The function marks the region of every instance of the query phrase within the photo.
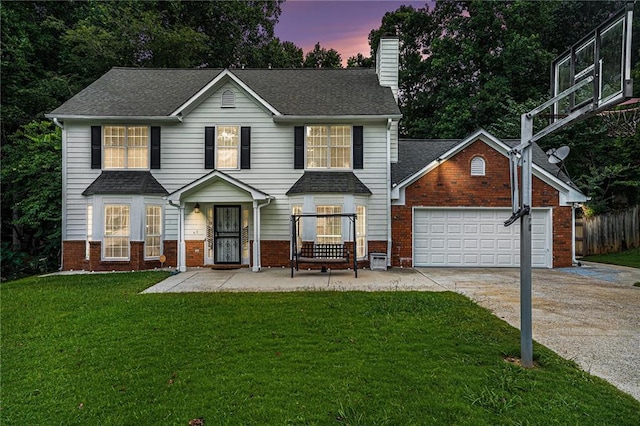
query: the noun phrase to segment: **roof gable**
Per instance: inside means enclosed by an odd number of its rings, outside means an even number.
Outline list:
[[[168,195],[167,198],[170,201],[178,201],[182,200],[186,197],[195,193],[212,183],[219,180],[224,182],[242,191],[249,193],[253,200],[264,200],[272,198],[270,195],[218,170],[213,170],[213,171],[197,179]]]
[[[398,162],[392,166],[392,183],[394,187],[392,198],[398,198],[399,190],[409,185],[436,168],[444,161],[451,158],[470,144],[478,140],[482,141],[506,157],[510,149],[520,144],[520,140],[501,140],[481,129],[461,140],[420,140],[400,139],[398,150]],[[587,200],[584,196],[563,172],[555,165],[548,162],[546,155],[537,144],[533,142],[533,173],[558,189],[562,189],[576,196],[576,199]]]

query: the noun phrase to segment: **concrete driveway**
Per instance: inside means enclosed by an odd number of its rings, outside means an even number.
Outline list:
[[[573,360],[584,370],[606,380],[640,401],[640,287],[633,287],[634,283],[640,282],[640,269],[628,268],[588,263],[580,267],[549,270],[532,270],[533,338],[565,358]],[[417,270],[439,285],[467,296],[516,328],[520,327],[519,278],[519,269],[454,269],[427,268]]]
[[[550,270],[540,269],[533,270],[533,336],[536,341],[548,347],[567,359],[573,360],[586,371],[606,380],[640,400],[640,287],[634,287],[633,283],[640,282],[640,269],[627,268],[588,263],[581,267]],[[244,291],[303,291],[326,290],[399,291],[454,291],[467,296],[516,328],[520,326],[519,269],[476,269],[434,268],[401,269],[395,268],[388,271],[359,270],[357,280],[352,271],[333,271],[324,274],[317,271],[300,271],[291,279],[289,269],[266,269],[259,273],[253,273],[246,269],[227,271],[214,271],[203,268],[196,268],[173,276],[144,291],[144,293]]]

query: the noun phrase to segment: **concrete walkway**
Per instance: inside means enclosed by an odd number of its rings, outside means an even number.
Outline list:
[[[533,270],[533,339],[564,357],[575,361],[583,370],[607,380],[640,401],[640,287],[633,287],[634,283],[640,282],[640,269],[588,263],[581,267],[550,270],[540,269]],[[290,279],[290,269],[266,269],[256,274],[246,269],[223,271],[196,268],[173,276],[144,291],[144,293],[246,291],[312,291],[316,290],[403,291],[454,291],[467,296],[516,328],[520,326],[519,269],[464,269],[444,268],[392,269],[388,271],[359,270],[357,280],[352,271],[331,271],[324,274],[317,271],[299,271]]]

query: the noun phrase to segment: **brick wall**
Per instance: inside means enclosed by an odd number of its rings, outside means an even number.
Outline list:
[[[200,240],[185,240],[186,260],[186,266],[191,267],[204,266],[204,260],[205,248],[204,241]]]
[[[160,268],[161,264],[159,260],[144,260],[144,242],[140,241],[130,241],[130,259],[126,261],[102,261],[101,241],[90,241],[90,259],[86,261],[86,245],[85,241],[76,241],[63,241],[63,270],[111,271],[120,271],[143,270]],[[165,267],[175,267],[177,263],[176,256],[176,241],[166,241],[165,246],[167,260]]]
[[[89,270],[89,263],[86,259],[86,242],[83,240],[77,240],[75,241],[64,241],[62,245],[63,255],[63,264],[62,266],[63,270]]]
[[[412,210],[413,206],[434,207],[511,207],[509,159],[480,140],[472,143],[463,150],[406,188],[404,206],[392,206],[392,225],[393,245],[391,257],[393,266],[412,266]],[[534,176],[532,194],[534,207],[553,207],[553,267],[571,266],[572,233],[571,226],[571,206],[558,206],[558,191]],[[472,158],[479,155],[486,161],[486,176],[470,176],[470,166]]]

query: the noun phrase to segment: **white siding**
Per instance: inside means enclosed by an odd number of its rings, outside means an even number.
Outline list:
[[[161,169],[151,171],[154,177],[171,193],[212,171],[204,168],[204,130],[205,126],[235,125],[251,127],[251,169],[241,170],[223,170],[227,174],[276,198],[262,210],[262,240],[289,240],[290,201],[286,193],[304,172],[293,168],[294,154],[294,126],[290,124],[277,124],[273,122],[271,113],[256,102],[232,82],[227,82],[184,117],[182,123],[162,125],[161,158]],[[66,239],[84,239],[86,235],[86,210],[87,198],[80,194],[99,176],[100,170],[90,170],[90,126],[102,123],[76,123],[65,121],[68,147],[67,164],[67,201],[66,205],[67,225]],[[373,193],[368,202],[368,238],[372,240],[386,240],[387,219],[386,160],[386,121],[381,120],[380,124],[360,123],[355,122],[350,124],[364,126],[364,169],[353,171]],[[196,195],[189,196],[189,200],[202,202],[202,197],[222,196],[224,202],[238,202],[247,200],[245,192],[230,188],[227,184],[215,183]],[[164,210],[165,216],[164,231],[166,239],[178,239],[178,209],[168,205]],[[185,223],[186,238],[193,236],[196,228],[204,230],[204,219],[196,218],[189,214]],[[236,108],[221,108],[221,94],[228,88],[236,92]],[[234,194],[241,197],[232,200]]]
[[[390,87],[396,100],[397,100],[398,96],[399,56],[399,39],[396,37],[381,38],[376,57],[376,72],[378,76],[380,85]]]

